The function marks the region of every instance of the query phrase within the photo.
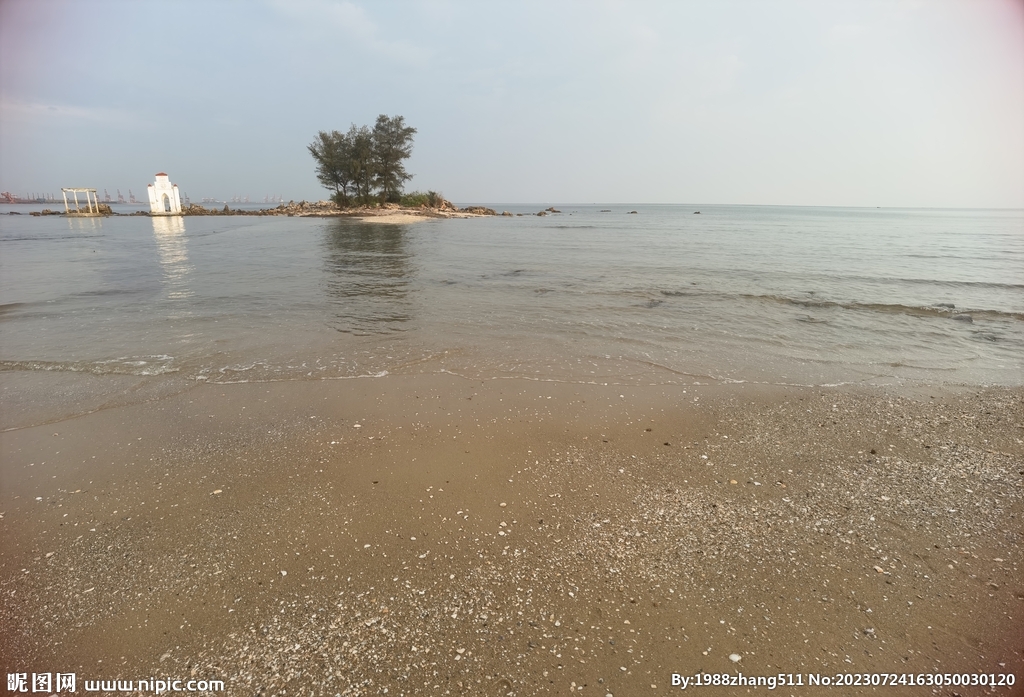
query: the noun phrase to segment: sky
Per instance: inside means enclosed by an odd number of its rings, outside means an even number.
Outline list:
[[[672,203],[942,207],[1024,207],[1024,0],[766,0],[683,2],[530,2],[268,0],[261,2],[206,1],[0,0],[0,192],[60,194],[60,187],[91,187],[139,195],[161,170],[191,198],[326,199],[307,148],[317,132],[373,123],[379,114],[401,115],[417,130],[406,190],[437,190],[456,203]]]

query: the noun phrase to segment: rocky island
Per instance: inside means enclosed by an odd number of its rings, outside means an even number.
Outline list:
[[[192,204],[182,209],[182,214],[188,216],[241,215],[312,217],[347,217],[358,218],[369,222],[396,223],[416,222],[436,218],[463,218],[493,215],[498,215],[493,209],[477,206],[461,208],[444,199],[440,199],[436,206],[405,206],[395,203],[385,203],[377,206],[340,207],[332,201],[309,202],[305,201],[282,204],[274,208],[254,210],[232,209],[227,205],[220,209],[209,209],[197,204]]]
[[[181,216],[283,216],[306,217],[346,217],[357,218],[368,222],[391,223],[409,223],[438,218],[464,218],[499,215],[495,210],[480,206],[471,206],[460,208],[442,198],[437,205],[407,206],[395,203],[387,203],[374,206],[340,207],[332,201],[300,202],[291,201],[273,208],[255,209],[230,208],[226,203],[222,208],[208,208],[198,204],[191,204],[182,208]],[[115,213],[108,205],[101,205],[101,216],[151,216],[150,212],[141,210],[130,213]],[[67,215],[64,211],[46,209],[29,212],[33,216]]]

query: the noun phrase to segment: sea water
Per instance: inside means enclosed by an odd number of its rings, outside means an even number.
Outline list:
[[[57,411],[77,408],[83,394],[103,394],[104,405],[163,385],[276,380],[314,380],[443,371],[475,379],[514,378],[618,384],[681,384],[735,382],[811,385],[1019,385],[1024,383],[1024,210],[967,210],[655,205],[558,205],[559,213],[536,216],[544,206],[493,206],[519,215],[387,225],[342,218],[256,217],[35,217],[27,206],[0,206],[0,373],[9,409],[56,375],[66,394]],[[87,387],[68,387],[88,375]]]

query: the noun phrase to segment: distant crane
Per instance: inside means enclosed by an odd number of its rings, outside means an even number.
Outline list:
[[[117,190],[117,203],[121,204],[125,204],[125,200],[118,188]]]
[[[136,198],[133,194],[129,188],[129,202],[132,204],[136,204],[137,202]]]
[[[107,190],[105,188],[104,191],[105,196],[104,200],[106,204],[111,202],[111,198]]]

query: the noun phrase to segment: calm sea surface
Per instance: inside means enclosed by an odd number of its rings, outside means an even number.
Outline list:
[[[444,371],[477,378],[509,377],[606,383],[701,383],[741,381],[788,384],[1021,385],[1024,381],[1024,211],[710,206],[565,206],[559,215],[429,221],[413,225],[373,225],[338,219],[231,217],[66,219],[28,216],[29,206],[0,206],[0,374],[8,409],[25,403],[27,386],[53,382],[50,407],[74,411],[87,393],[115,401],[165,385],[266,380],[301,380]],[[533,213],[542,207],[504,207],[514,212]]]

